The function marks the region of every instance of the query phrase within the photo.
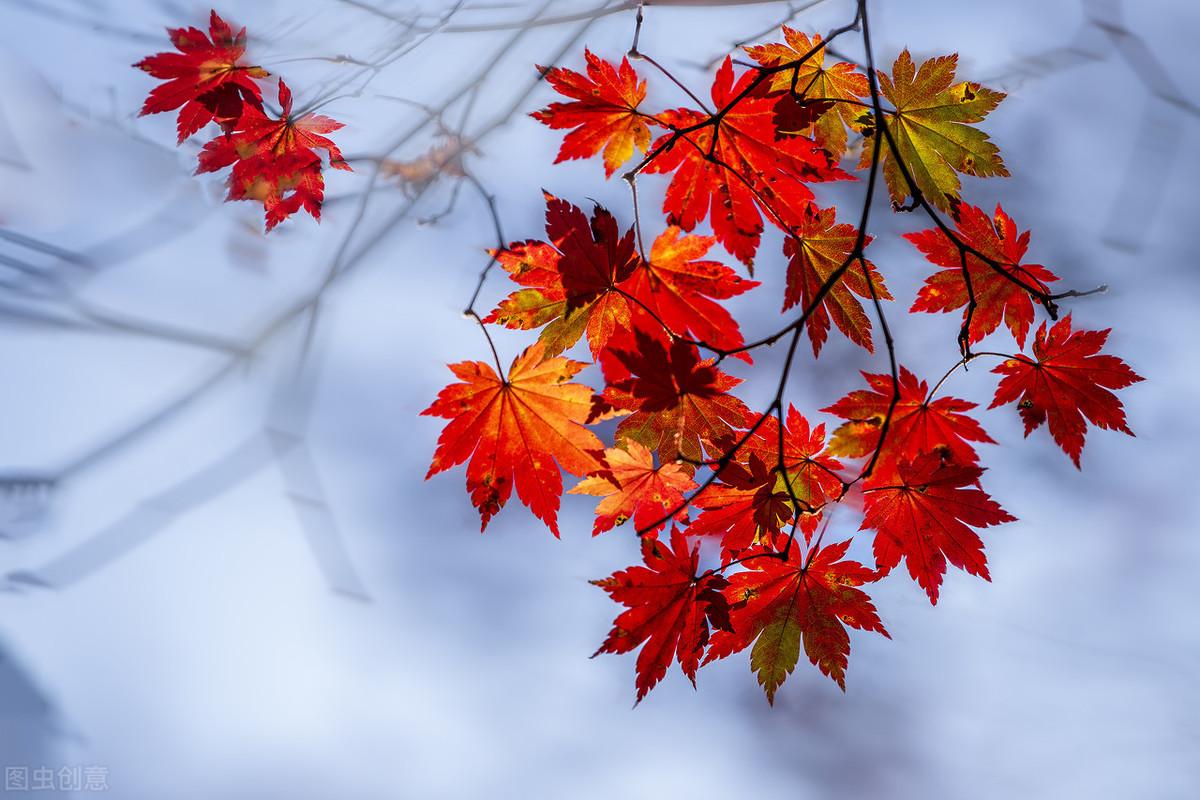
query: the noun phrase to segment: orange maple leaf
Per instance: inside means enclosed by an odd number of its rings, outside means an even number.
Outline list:
[[[646,527],[684,503],[683,493],[697,487],[686,466],[668,462],[655,468],[651,451],[637,441],[625,439],[619,441],[617,447],[607,449],[604,454],[604,469],[586,478],[568,492],[574,494],[585,494],[602,497],[595,510],[597,516],[593,530],[593,535],[609,530],[632,518],[639,531],[650,532]],[[655,533],[665,525],[665,520],[652,529]],[[679,512],[678,517],[686,516],[686,509]]]
[[[586,475],[602,467],[598,456],[603,450],[602,442],[583,425],[591,406],[592,389],[584,385],[567,381],[587,365],[564,357],[544,358],[543,344],[536,342],[515,359],[505,380],[489,364],[475,360],[449,365],[461,382],[448,385],[422,414],[450,419],[441,434],[426,478],[469,460],[466,477],[473,504],[480,510],[483,530],[508,499],[515,483],[518,496],[558,537],[557,513],[563,488],[560,468],[578,476]]]
[[[566,68],[557,67],[545,71],[545,78],[556,91],[573,100],[567,103],[556,102],[530,115],[552,129],[574,129],[565,136],[555,162],[592,157],[602,150],[606,177],[610,176],[638,150],[645,151],[650,141],[650,132],[647,122],[654,119],[636,111],[646,95],[646,81],[641,81],[625,57],[618,68],[585,49],[586,75]]]

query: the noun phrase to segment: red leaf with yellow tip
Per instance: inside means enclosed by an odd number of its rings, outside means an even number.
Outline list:
[[[558,93],[571,98],[572,102],[554,102],[531,116],[553,129],[573,129],[565,136],[555,161],[589,158],[602,151],[606,177],[610,176],[638,150],[645,152],[650,140],[649,122],[654,119],[636,112],[646,95],[646,83],[639,78],[626,57],[617,68],[585,49],[586,75],[566,68],[556,67],[545,71],[545,79]]]

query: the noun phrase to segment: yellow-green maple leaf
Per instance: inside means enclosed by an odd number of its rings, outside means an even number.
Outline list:
[[[877,70],[881,92],[896,110],[885,118],[899,154],[921,194],[933,205],[944,211],[950,211],[959,198],[960,180],[957,173],[985,177],[1009,175],[997,148],[985,133],[971,126],[986,117],[1006,95],[972,82],[954,82],[957,54],[925,60],[917,69],[908,51],[904,50],[894,62],[892,77]],[[882,170],[893,202],[902,203],[914,192],[896,162],[895,155],[885,141],[881,148]],[[859,167],[870,166],[871,148],[866,148]]]

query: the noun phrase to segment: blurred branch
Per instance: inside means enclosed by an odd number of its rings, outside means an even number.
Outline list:
[[[266,463],[278,463],[302,526],[331,588],[351,596],[366,597],[342,544],[303,436],[309,399],[290,409],[282,399],[301,383],[283,382],[277,388],[277,401],[262,431],[237,445],[224,456],[178,484],[141,503],[123,517],[40,568],[12,573],[8,578],[14,585],[60,587],[73,583],[127,553],[169,524],[174,518],[257,473]],[[386,146],[360,196],[360,204],[321,282],[285,307],[262,326],[242,345],[243,353],[226,359],[172,400],[64,466],[46,479],[55,484],[74,477],[138,441],[205,397],[250,356],[257,354],[302,316],[309,320],[305,341],[310,341],[324,296],[417,208],[418,202],[435,182],[421,184],[395,211],[359,240],[358,234],[375,189],[383,160],[405,145],[464,98],[470,104],[499,61],[518,50],[513,46],[528,32],[522,29],[509,38],[459,90]],[[459,155],[472,151],[476,143],[509,121],[541,80],[540,74],[506,106],[471,135],[457,137]],[[588,20],[580,24],[552,54],[555,61],[575,44],[592,23]],[[303,380],[307,367],[307,344],[300,351],[295,380]]]
[[[142,440],[200,401],[250,360],[262,356],[286,331],[301,331],[294,369],[276,383],[272,402],[259,431],[174,486],[136,505],[129,513],[39,569],[13,573],[9,579],[21,585],[64,586],[128,552],[199,503],[216,496],[273,463],[278,466],[300,524],[329,585],[345,595],[367,597],[347,553],[305,437],[318,373],[309,356],[327,294],[416,210],[428,191],[453,177],[450,209],[464,180],[476,190],[488,208],[499,247],[506,245],[494,196],[463,163],[485,137],[513,119],[542,79],[531,80],[511,101],[470,133],[466,129],[470,110],[500,63],[518,50],[519,41],[536,28],[575,23],[575,27],[545,63],[557,63],[598,19],[643,7],[709,7],[754,4],[770,0],[677,0],[607,2],[583,11],[546,17],[549,1],[535,14],[515,21],[482,24],[450,23],[453,17],[472,8],[459,1],[432,23],[398,16],[360,0],[340,2],[401,25],[420,36],[397,43],[380,58],[335,57],[360,67],[313,97],[310,109],[344,96],[359,95],[384,70],[439,33],[513,31],[502,45],[436,107],[393,98],[419,107],[423,115],[375,154],[360,157],[372,166],[346,230],[321,279],[237,342],[96,309],[68,290],[64,302],[79,318],[0,305],[0,314],[64,328],[105,329],[141,334],[222,351],[222,360],[174,397],[44,477],[11,472],[0,484],[46,492]],[[891,366],[893,397],[871,460],[857,477],[844,483],[842,495],[871,472],[883,446],[898,396],[895,347],[863,256],[880,151],[886,145],[913,191],[914,201],[957,246],[965,267],[967,254],[991,261],[962,242],[918,192],[890,134],[875,79],[865,2],[859,1],[854,21],[830,32],[820,46],[798,60],[799,64],[846,32],[861,29],[878,129],[870,144],[875,150],[854,248],[799,316],[780,331],[730,351],[695,342],[722,357],[788,339],[788,348],[773,400],[738,444],[707,465],[713,472],[697,494],[713,483],[738,450],[774,414],[782,432],[785,394],[799,339],[810,317],[841,277],[857,263],[866,275]],[[1164,68],[1140,40],[1111,18],[1092,16],[1089,23],[1108,35],[1142,81],[1159,83],[1154,96],[1193,115],[1197,109],[1165,75]],[[118,236],[102,257],[79,255],[0,228],[0,238],[71,263],[93,267],[129,249]],[[391,213],[370,226],[365,223],[385,180],[400,176],[409,193]],[[704,123],[674,132],[667,138],[695,144],[688,134],[708,124],[718,129],[725,114],[767,77],[790,66],[763,69],[749,87]],[[493,257],[482,269],[465,312],[482,327],[500,369],[500,357],[474,306],[496,261]],[[426,155],[408,162],[394,155],[435,126]],[[169,239],[183,228],[158,215],[137,234],[157,239],[165,228]],[[1070,294],[1051,295],[1044,287],[1022,286],[1053,312],[1053,300]],[[972,315],[969,307],[960,336],[962,365],[974,357],[966,345]],[[788,4],[784,24],[823,0]],[[16,258],[4,262],[36,279],[44,272]],[[629,174],[633,179],[665,148],[660,146]],[[446,124],[446,115],[462,107],[464,120],[456,127]],[[648,60],[691,95],[687,88],[653,59]],[[1083,59],[1093,57],[1083,48],[1066,48]],[[794,509],[803,506],[785,480]],[[347,94],[338,93],[362,82]]]
[[[1132,71],[1152,94],[1191,116],[1200,118],[1200,105],[1186,98],[1158,57],[1142,37],[1132,32],[1124,25],[1121,3],[1117,0],[1084,0],[1089,22],[1105,33]]]
[[[143,31],[113,24],[91,16],[55,7],[37,0],[4,0],[7,4],[25,12],[46,18],[63,24],[88,30],[98,34],[120,38],[140,43],[157,44],[161,43],[162,35],[153,35]]]
[[[447,25],[441,28],[441,32],[451,34],[492,32],[555,26],[577,22],[592,22],[608,16],[634,10],[640,7],[689,7],[710,8],[773,4],[784,0],[622,0],[615,2],[609,1],[589,9],[548,17],[536,15],[516,20],[502,20],[493,22]],[[337,0],[340,2],[371,14],[400,24],[411,25],[411,20],[383,9],[377,5],[360,0]]]
[[[792,22],[802,13],[827,1],[828,0],[811,0],[798,6],[795,2],[787,2],[787,13],[778,22],[736,41],[721,54],[715,56],[700,66],[705,70],[711,70],[728,55],[737,51],[743,47],[777,31]],[[826,51],[833,52],[828,47]]]
[[[265,432],[259,431],[237,443],[224,454],[177,484],[142,501],[112,523],[34,571],[20,570],[7,574],[7,581],[17,587],[61,588],[79,581],[131,551],[171,524],[181,515],[222,494],[260,471],[275,459],[276,452]]]

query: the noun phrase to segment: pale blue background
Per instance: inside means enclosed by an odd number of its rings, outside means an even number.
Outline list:
[[[919,56],[961,51],[963,73],[1012,93],[984,125],[1005,153],[1013,179],[967,182],[966,198],[988,208],[999,199],[1033,236],[1032,256],[1081,289],[1108,282],[1110,293],[1069,304],[1080,327],[1115,327],[1110,345],[1148,380],[1122,393],[1138,438],[1091,431],[1079,474],[1042,430],[1026,441],[1011,407],[982,417],[1002,446],[985,448],[986,485],[1021,520],[986,534],[993,584],[951,572],[936,609],[902,576],[872,589],[893,640],[854,634],[847,694],[803,663],[769,710],[743,655],[702,670],[698,693],[675,671],[633,712],[632,657],[589,659],[617,608],[587,582],[637,559],[631,531],[590,539],[591,499],[566,496],[557,542],[515,500],[480,538],[460,471],[422,482],[440,423],[416,415],[450,378],[445,363],[487,354],[480,332],[459,315],[494,236],[479,198],[465,187],[456,210],[433,227],[414,223],[444,206],[449,187],[435,186],[405,221],[387,219],[407,202],[399,189],[380,190],[350,248],[384,234],[326,296],[308,364],[315,391],[307,427],[291,382],[302,327],[287,326],[192,405],[128,447],[73,472],[54,490],[3,508],[46,513],[0,539],[0,573],[12,577],[0,600],[0,764],[106,764],[114,798],[746,797],[1191,798],[1200,791],[1198,530],[1193,476],[1198,440],[1197,109],[1196,4],[1182,2],[1126,3],[1124,52],[1095,23],[1120,19],[1116,2],[946,2],[872,3],[877,56],[884,65],[906,44]],[[0,293],[0,468],[51,475],[220,367],[224,355],[85,326],[99,315],[137,317],[242,342],[321,281],[348,229],[370,168],[332,177],[324,223],[297,216],[263,240],[260,209],[220,203],[220,178],[191,176],[195,145],[174,149],[173,118],[133,116],[152,83],[127,65],[165,45],[161,25],[203,20],[208,7],[189,2],[10,0],[0,4],[0,224],[89,257],[85,268],[0,240],[0,253],[44,269],[63,283],[34,282],[5,271]],[[403,39],[396,25],[344,2],[226,2],[221,11],[251,28],[261,62],[288,77],[302,102],[355,67],[304,57],[371,56]],[[559,138],[523,115],[551,98],[544,85],[470,157],[469,166],[496,195],[509,238],[540,235],[541,186],[581,203],[596,197],[629,223],[627,192],[619,181],[603,184],[598,162],[550,167]],[[441,33],[326,111],[348,125],[335,136],[347,154],[381,153],[420,113],[383,95],[434,103],[465,84],[507,33]],[[703,92],[706,82],[695,66],[784,16],[786,3],[648,11],[642,46]],[[953,318],[902,314],[927,268],[897,235],[922,223],[879,207],[871,256],[889,279],[901,361],[933,379],[955,358]],[[544,27],[509,50],[483,87],[466,129],[475,132],[507,106],[574,28]],[[829,403],[885,362],[835,342],[818,364],[803,356],[790,392],[806,411]],[[775,235],[758,261],[763,288],[734,304],[751,335],[772,330],[783,273]],[[608,58],[629,47],[629,12],[600,20],[582,40]],[[850,3],[830,0],[801,15],[799,26],[822,31],[850,17]],[[953,394],[986,402],[994,381],[982,368],[952,381]],[[13,316],[19,308],[85,321],[83,331],[28,324]],[[757,406],[770,394],[775,353],[743,395]],[[524,17],[525,7],[463,12],[455,22]],[[335,524],[355,572],[344,571],[326,546]],[[687,103],[660,79],[649,98],[656,108]],[[650,230],[664,182],[644,180]],[[1175,89],[1138,58],[1139,42],[1151,48]],[[502,333],[497,343],[507,360],[529,339]],[[413,158],[431,144],[428,129],[399,152]],[[860,187],[843,186],[821,199],[851,204]],[[593,6],[554,2],[552,15]],[[74,549],[101,534],[91,556]],[[484,306],[507,288],[494,279]],[[307,450],[287,434],[307,428]]]

